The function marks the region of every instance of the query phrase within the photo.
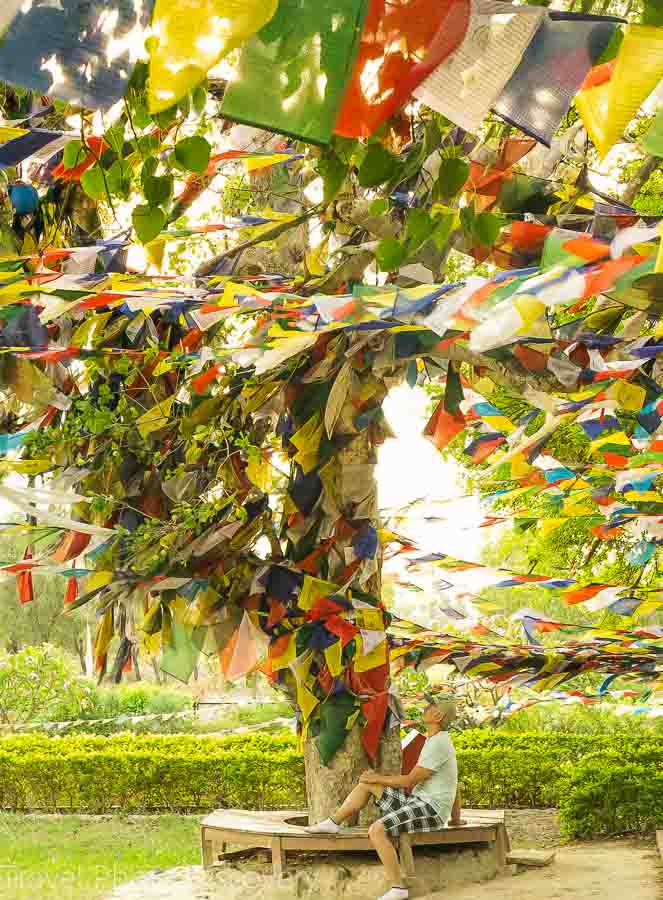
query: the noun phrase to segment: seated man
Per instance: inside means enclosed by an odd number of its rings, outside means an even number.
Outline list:
[[[361,775],[359,784],[354,788],[340,808],[328,819],[306,830],[310,833],[337,834],[341,824],[366,806],[373,796],[383,816],[369,827],[368,835],[386,871],[391,887],[379,900],[407,900],[408,891],[404,884],[396,851],[390,839],[395,838],[402,832],[424,832],[442,829],[451,815],[453,824],[461,824],[456,799],[458,779],[455,749],[446,728],[456,717],[455,705],[451,700],[427,698],[429,703],[422,716],[428,736],[416,765],[408,775],[385,775],[369,770]]]

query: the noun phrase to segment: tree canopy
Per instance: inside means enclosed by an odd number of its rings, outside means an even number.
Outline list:
[[[97,618],[95,653],[98,671],[120,680],[137,645],[161,656],[162,669],[187,681],[200,653],[217,653],[227,678],[261,669],[296,701],[302,734],[316,734],[322,759],[329,762],[358,721],[369,756],[400,712],[389,687],[390,669],[446,662],[465,675],[550,691],[588,672],[600,674],[603,691],[618,676],[660,685],[660,628],[648,618],[658,609],[656,555],[660,539],[660,258],[658,219],[642,218],[632,205],[658,175],[658,116],[643,129],[640,108],[663,76],[663,33],[655,6],[629,11],[630,23],[607,17],[485,2],[340,2],[329,8],[306,0],[241,4],[213,26],[212,1],[191,4],[190,22],[167,0],[154,7],[147,61],[133,60],[131,47],[112,65],[85,42],[105,13],[87,5],[20,7],[0,46],[0,77],[8,78],[0,158],[6,178],[0,368],[5,472],[31,479],[27,486],[2,485],[3,497],[28,521],[4,527],[3,534],[27,534],[31,545],[21,563],[3,567],[30,603],[33,572],[66,577],[66,615],[90,604]],[[380,573],[384,556],[408,552],[413,563],[460,573],[478,565],[439,553],[426,555],[380,522],[373,474],[376,447],[390,435],[381,405],[392,384],[435,383],[436,403],[426,433],[438,448],[463,460],[497,516],[519,529],[518,554],[493,584],[544,584],[585,615],[568,623],[545,612],[526,615],[525,639],[492,631],[436,633],[392,615],[381,600]],[[595,169],[616,145],[633,158],[628,203],[595,186]],[[119,43],[141,26],[145,6],[115,2],[106,37]],[[89,67],[70,62],[74,24],[83,38],[77,51]],[[604,612],[617,618],[597,629],[586,617]],[[56,56],[56,73],[25,63]]]

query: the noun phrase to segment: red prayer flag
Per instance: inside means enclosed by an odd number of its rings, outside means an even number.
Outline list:
[[[406,103],[413,90],[427,78],[463,41],[469,24],[470,0],[370,0],[354,67],[334,129],[336,134],[354,138],[367,138],[384,122]]]
[[[450,414],[445,410],[443,405],[444,401],[441,400],[428,423],[424,431],[424,436],[430,439],[438,450],[444,449],[452,441],[454,437],[465,429],[466,425],[464,417],[460,412],[454,415]]]

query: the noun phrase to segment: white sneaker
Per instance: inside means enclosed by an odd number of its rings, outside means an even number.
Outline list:
[[[409,892],[407,889],[398,887],[393,887],[388,891],[377,900],[406,900],[409,896]]]
[[[303,830],[310,834],[337,834],[340,830],[340,826],[330,818],[328,818],[315,825],[307,827]]]

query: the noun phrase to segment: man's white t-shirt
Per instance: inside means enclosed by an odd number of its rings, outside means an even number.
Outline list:
[[[456,794],[458,781],[457,764],[455,749],[448,732],[441,731],[427,739],[422,749],[417,765],[432,771],[431,777],[413,787],[412,794],[431,805],[445,822],[449,818]]]

